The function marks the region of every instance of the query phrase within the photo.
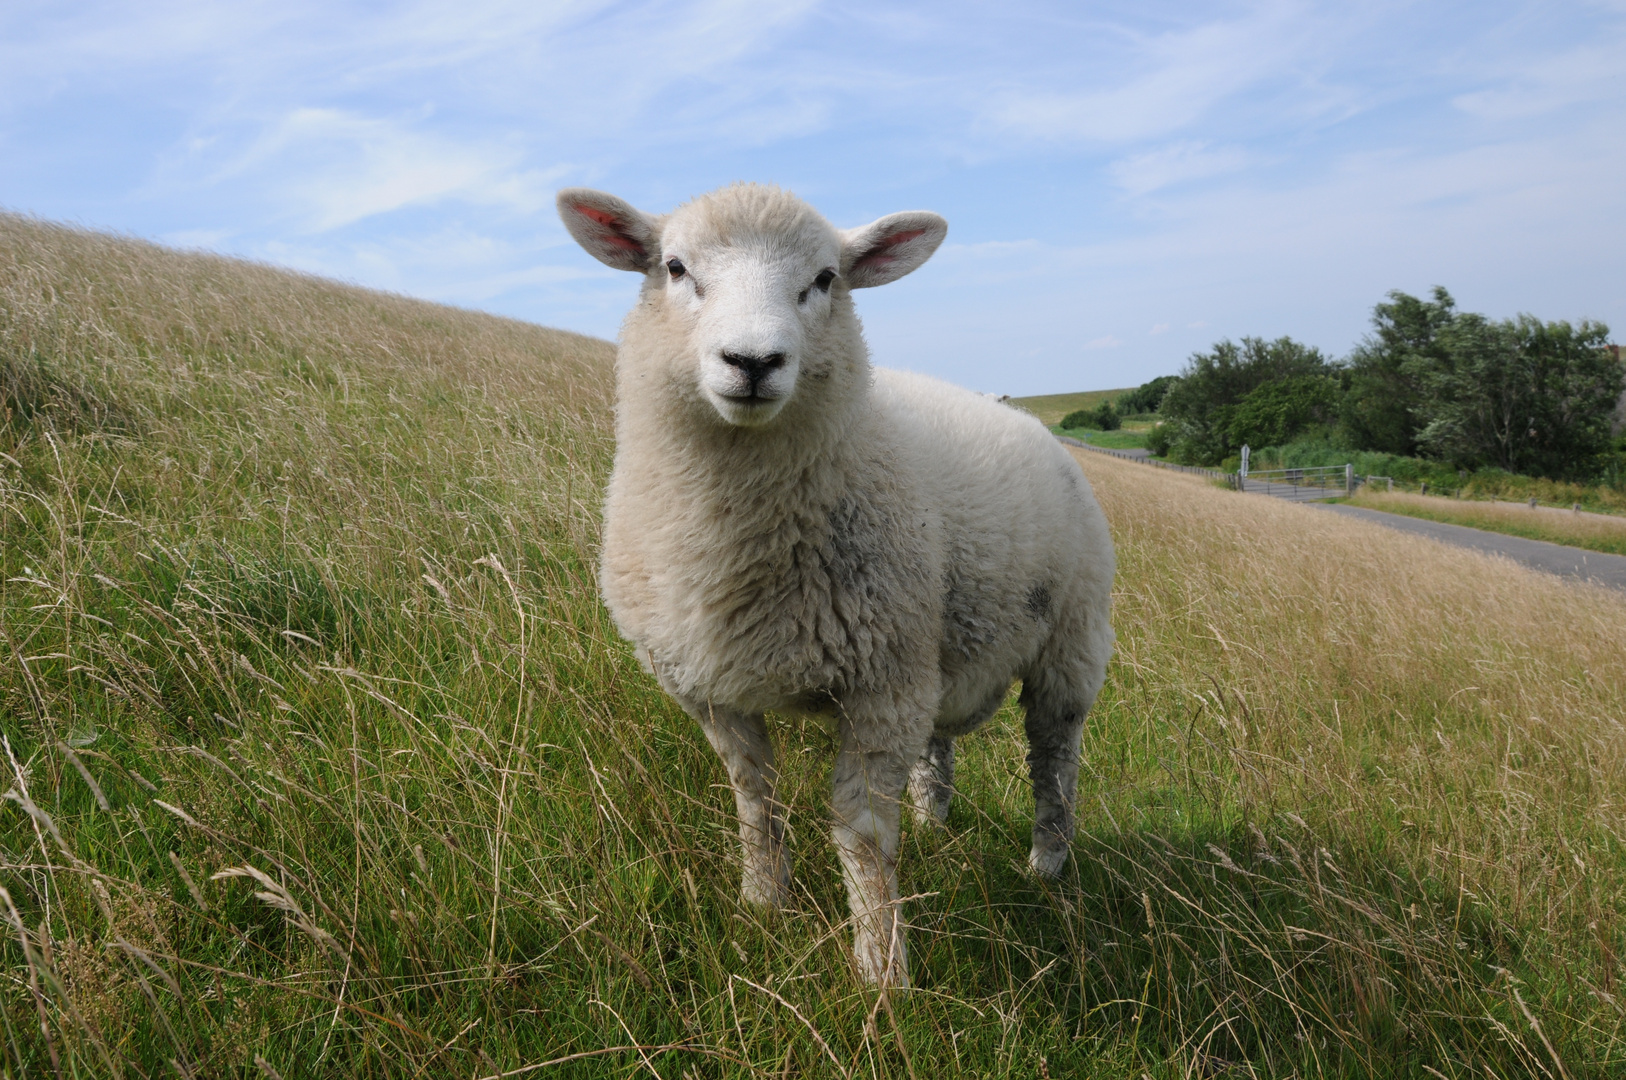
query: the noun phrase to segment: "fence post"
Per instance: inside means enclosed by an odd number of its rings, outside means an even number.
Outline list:
[[[1345,477],[1346,495],[1352,495],[1354,490],[1354,482],[1353,463],[1347,463],[1345,469]]]

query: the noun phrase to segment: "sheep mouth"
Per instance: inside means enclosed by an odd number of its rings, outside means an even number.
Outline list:
[[[759,389],[753,389],[752,391],[742,394],[720,394],[719,396],[732,404],[750,406],[773,403],[779,401],[784,395],[772,392],[764,392]]]
[[[715,390],[709,392],[713,406],[724,421],[732,426],[757,427],[770,423],[778,416],[788,397],[786,393],[764,392],[758,388],[746,393],[725,393]]]

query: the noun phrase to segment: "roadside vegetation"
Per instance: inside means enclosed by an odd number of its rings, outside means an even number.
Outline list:
[[[1134,430],[1155,457],[1235,472],[1243,446],[1250,446],[1252,470],[1353,464],[1358,475],[1380,477],[1405,490],[1482,499],[1537,499],[1541,504],[1626,512],[1626,368],[1602,323],[1544,322],[1526,314],[1503,322],[1458,310],[1449,292],[1437,287],[1428,301],[1396,291],[1373,309],[1372,332],[1345,358],[1336,360],[1289,338],[1227,340],[1191,357],[1179,376],[1162,376],[1130,391],[1106,392],[1055,422],[1057,432]]]
[[[4,216],[0,224],[0,955],[0,1076],[877,1076],[1615,1076],[1626,1067],[1626,727],[1626,599],[1380,529],[1080,451],[1118,542],[1117,657],[1087,730],[1075,857],[1059,885],[1024,871],[1030,810],[1019,716],[1012,707],[961,747],[961,791],[945,830],[908,833],[902,857],[918,991],[880,999],[850,972],[839,874],[823,830],[831,732],[803,719],[776,720],[799,872],[796,909],[771,919],[740,903],[732,800],[715,756],[613,632],[594,586],[599,494],[611,459],[611,349],[606,343],[243,264]]]
[[[1526,314],[1502,322],[1459,310],[1446,290],[1437,287],[1428,302],[1396,291],[1374,308],[1372,333],[1339,363],[1289,338],[1222,341],[1210,352],[1195,354],[1161,401],[1161,438],[1171,456],[1198,464],[1217,464],[1238,453],[1244,444],[1260,450],[1306,440],[1333,444],[1342,450],[1427,459],[1463,474],[1487,469],[1564,481],[1626,483],[1626,447],[1614,434],[1626,373],[1616,350],[1607,346],[1608,327],[1597,323],[1544,322]]]
[[[1373,509],[1619,555],[1626,555],[1626,516],[1613,517],[1517,503],[1474,501],[1378,490],[1364,489],[1346,502]]]

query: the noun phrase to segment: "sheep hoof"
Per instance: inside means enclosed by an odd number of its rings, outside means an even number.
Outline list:
[[[1055,838],[1048,838],[1041,844],[1035,844],[1030,853],[1028,860],[1030,868],[1039,876],[1052,879],[1059,877],[1070,853],[1069,846],[1065,841]]]
[[[747,873],[742,882],[742,897],[746,902],[758,907],[777,910],[790,908],[792,896],[789,879],[766,874],[756,875]]]
[[[950,799],[946,797],[924,803],[915,803],[912,808],[915,822],[924,829],[935,829],[946,825],[950,806]]]
[[[909,798],[915,821],[924,828],[932,829],[947,822],[953,790],[954,753],[952,739],[933,737],[922,757],[913,765],[908,783]]]
[[[854,956],[860,977],[867,983],[884,991],[910,988],[906,954],[901,938],[893,943],[893,948],[887,949],[888,943],[884,936],[861,934],[854,941]]]

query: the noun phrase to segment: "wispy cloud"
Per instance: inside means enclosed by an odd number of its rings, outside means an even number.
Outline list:
[[[1626,53],[1626,34],[1615,33],[1609,40],[1594,42],[1555,55],[1535,57],[1497,81],[1497,86],[1457,95],[1452,103],[1465,112],[1487,120],[1513,120],[1541,116],[1580,105],[1626,100],[1626,79],[1622,78],[1621,56]]]
[[[1183,141],[1115,161],[1108,168],[1118,186],[1131,195],[1140,195],[1186,181],[1202,179],[1242,170],[1248,163],[1248,154],[1236,146],[1212,148],[1203,142]]]
[[[524,154],[517,149],[456,142],[394,120],[362,116],[335,109],[300,108],[284,115],[239,155],[207,178],[213,184],[248,175],[270,173],[282,178],[276,195],[289,201],[309,230],[327,231],[385,212],[452,199],[481,204],[502,206],[519,213],[533,213],[548,203],[560,170],[524,169]]]
[[[1098,84],[1079,89],[1026,85],[1013,86],[992,94],[982,117],[995,128],[1036,140],[1122,143],[1161,137],[1187,129],[1230,100],[1262,83],[1291,74],[1297,56],[1313,41],[1311,11],[1298,4],[1270,2],[1237,18],[1202,22],[1157,34],[1128,33],[1127,64],[1122,59],[1102,77],[1085,69],[1079,73]]]

